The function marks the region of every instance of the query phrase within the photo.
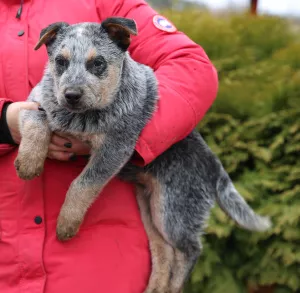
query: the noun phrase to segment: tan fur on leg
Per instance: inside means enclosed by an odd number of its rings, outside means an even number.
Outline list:
[[[174,263],[172,269],[172,277],[170,281],[170,293],[182,293],[185,281],[185,278],[188,270],[187,265],[188,267],[188,261],[184,253],[183,253],[177,249],[175,249]]]
[[[30,120],[25,120],[21,131],[22,135],[22,139],[19,148],[18,155],[16,159],[14,164],[18,174],[19,178],[26,180],[30,180],[42,173],[44,165],[44,162],[47,156],[51,133],[48,127],[42,123],[34,122]]]
[[[137,187],[137,199],[139,206],[143,223],[148,236],[152,262],[152,269],[150,277],[147,288],[143,293],[165,293],[169,292],[169,283],[172,264],[173,263],[174,251],[172,247],[165,241],[158,231],[154,226],[152,222],[149,203],[149,199],[146,196],[143,188]]]
[[[93,155],[92,155],[87,165],[81,173],[72,183],[68,191],[66,196],[65,201],[62,207],[58,218],[56,231],[58,239],[62,241],[68,240],[77,234],[81,224],[88,209],[90,207],[101,191],[101,188],[96,184],[92,186],[88,184],[84,184],[82,178],[83,174],[90,168],[93,163]],[[97,135],[84,135],[78,136],[81,140],[86,142],[90,144],[93,148],[100,149],[102,144],[104,140],[104,135],[99,134]]]
[[[99,191],[97,186],[86,186],[84,187],[77,184],[75,180],[71,185],[67,193],[65,200],[58,217],[57,226],[56,230],[57,236],[60,241],[65,241],[71,238],[76,235],[78,231],[86,213],[88,209],[98,195]]]

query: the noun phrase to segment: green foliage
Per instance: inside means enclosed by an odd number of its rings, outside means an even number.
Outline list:
[[[268,215],[272,218],[273,224],[272,230],[266,233],[250,233],[235,227],[218,207],[214,208],[207,230],[206,241],[204,247],[204,253],[191,279],[188,292],[216,292],[220,290],[233,293],[244,292],[246,284],[258,284],[262,285],[273,284],[283,285],[292,292],[300,292],[300,199],[299,195],[300,191],[300,108],[284,110],[275,113],[271,113],[259,119],[252,119],[242,122],[229,115],[214,113],[209,113],[199,126],[204,137],[214,151],[218,155],[234,181],[237,188],[257,212]],[[229,289],[224,289],[225,284]]]
[[[300,45],[289,29],[287,21],[279,18],[266,16],[252,17],[246,14],[240,15],[214,17],[206,12],[199,10],[187,10],[182,12],[178,11],[169,11],[165,13],[178,28],[203,47],[217,68],[220,80],[219,95],[213,106],[214,111],[220,113],[230,113],[235,117],[243,120],[252,117],[261,117],[270,112],[287,107],[294,107],[299,96],[300,86],[299,80],[300,56],[299,51]]]
[[[204,12],[193,10],[179,12],[170,11],[165,13],[176,26],[204,48],[218,69],[220,81],[219,93],[216,102],[199,126],[201,132],[211,148],[220,158],[240,192],[257,212],[271,216],[273,228],[265,233],[251,233],[238,228],[217,206],[213,210],[206,233],[203,237],[204,251],[186,288],[185,293],[246,293],[248,286],[267,285],[276,285],[275,293],[300,292],[300,70],[300,45],[296,36],[291,33],[288,23],[282,19],[268,16],[252,17],[247,15],[219,16],[215,17]]]

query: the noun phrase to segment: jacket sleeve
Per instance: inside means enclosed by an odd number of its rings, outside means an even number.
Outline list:
[[[9,152],[15,148],[15,145],[11,144],[10,141],[10,137],[11,139],[10,133],[7,133],[8,127],[7,129],[6,121],[6,117],[4,117],[3,112],[3,110],[6,104],[11,102],[13,102],[7,99],[0,98],[0,156],[4,155]],[[5,139],[4,137],[5,135]]]
[[[158,13],[142,0],[121,0],[117,1],[98,1],[98,11],[101,21],[110,16],[117,16],[131,18],[136,21],[138,29],[138,36],[132,38],[132,42],[130,46],[130,54],[134,60],[147,65],[153,68],[158,80],[160,97],[157,110],[152,119],[141,133],[139,140],[136,146],[136,151],[139,156],[139,164],[146,165],[175,143],[187,136],[200,121],[212,104],[217,94],[218,83],[217,72],[204,51],[200,46],[196,44],[181,32],[177,31],[171,33],[160,30],[154,24],[153,19]]]

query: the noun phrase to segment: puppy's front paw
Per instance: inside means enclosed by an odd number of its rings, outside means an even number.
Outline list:
[[[56,228],[56,232],[58,240],[62,241],[66,241],[72,238],[76,235],[79,230],[82,220],[77,217],[73,217],[69,214],[70,215],[65,215],[65,213],[61,212],[58,218],[57,226]]]
[[[37,155],[36,157],[32,155],[32,153],[27,155],[25,154],[21,154],[19,153],[14,163],[15,168],[19,177],[24,180],[30,180],[38,176],[42,173],[44,164],[43,160],[41,160]]]

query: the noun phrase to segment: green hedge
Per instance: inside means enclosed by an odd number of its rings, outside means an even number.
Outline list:
[[[220,81],[220,86],[218,98],[213,107],[214,111],[220,113],[230,113],[235,117],[243,120],[252,117],[260,117],[275,110],[288,107],[293,107],[298,101],[300,89],[300,56],[299,52],[300,44],[290,31],[288,23],[284,20],[273,17],[251,17],[247,15],[221,16],[215,17],[197,10],[191,10],[182,12],[169,12],[165,13],[176,25],[178,29],[184,31],[189,37],[202,46],[218,69]]]
[[[203,237],[204,251],[186,289],[186,293],[235,293],[246,292],[249,285],[276,285],[276,292],[300,292],[300,98],[300,45],[296,36],[291,33],[288,23],[282,19],[268,16],[252,17],[247,15],[215,16],[194,10],[180,12],[169,11],[164,13],[176,26],[204,48],[219,71],[220,85],[218,97],[213,107],[199,126],[201,132],[210,146],[220,158],[241,193],[256,211],[271,216],[274,226],[271,231],[261,234],[244,231],[235,226],[218,207],[214,208],[207,230],[207,234]]]

